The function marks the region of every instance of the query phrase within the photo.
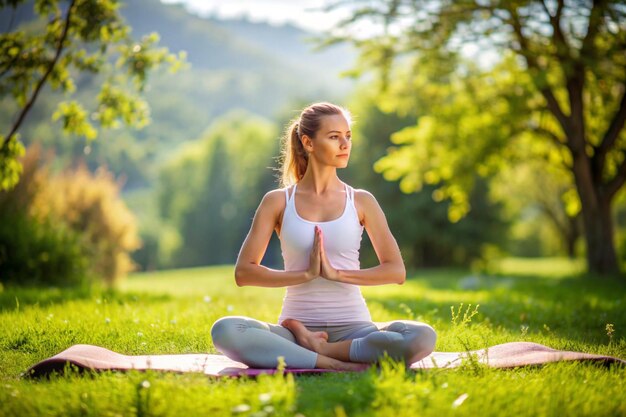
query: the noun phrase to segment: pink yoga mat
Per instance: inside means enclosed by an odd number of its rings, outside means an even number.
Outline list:
[[[207,354],[138,355],[124,355],[98,346],[88,345],[74,345],[56,355],[37,363],[26,371],[25,376],[41,376],[56,371],[62,371],[68,363],[81,369],[98,371],[113,370],[117,371],[140,370],[149,370],[179,372],[194,372],[214,376],[256,376],[260,374],[274,374],[276,369],[255,369],[221,355]],[[464,359],[470,359],[494,368],[512,368],[522,366],[534,366],[557,361],[590,361],[606,364],[616,363],[626,365],[626,361],[614,357],[576,352],[555,350],[540,344],[525,342],[515,342],[497,345],[484,349],[466,352],[434,352],[422,360],[411,364],[410,369],[454,368],[462,364]],[[327,372],[338,372],[333,370],[286,368],[285,373],[304,374],[317,374]]]

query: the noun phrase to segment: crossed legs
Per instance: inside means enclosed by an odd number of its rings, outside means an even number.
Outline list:
[[[362,364],[341,361],[310,350],[298,345],[292,333],[284,327],[267,323],[242,316],[228,316],[220,319],[215,322],[211,330],[211,334],[214,344],[218,350],[230,358],[257,368],[276,368],[278,364],[278,357],[283,357],[287,367],[311,369],[315,368],[345,370],[359,370],[364,368]]]
[[[362,363],[373,363],[386,353],[392,358],[412,363],[425,357],[433,351],[437,335],[431,327],[423,323],[408,321],[397,321],[360,326],[343,340],[329,342],[328,334],[323,331],[310,331],[301,322],[291,319],[285,320],[279,326],[240,316],[232,316],[219,319],[212,327],[211,333],[215,347],[230,358],[258,368],[275,368],[278,364],[278,357],[282,355],[288,368],[321,368],[347,370],[356,370],[363,369]]]
[[[334,342],[328,342],[328,336],[323,332],[311,332],[298,320],[288,319],[280,323],[293,333],[299,345],[323,355],[343,361],[367,363],[373,363],[385,354],[397,360],[403,360],[409,364],[422,359],[430,354],[434,350],[436,339],[436,333],[428,324],[412,321],[395,321],[383,323],[377,323],[373,326],[357,330],[346,340]]]

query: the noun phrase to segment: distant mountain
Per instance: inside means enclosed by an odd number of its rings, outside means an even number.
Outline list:
[[[192,68],[172,75],[162,71],[151,75],[146,96],[152,111],[152,124],[143,130],[124,129],[104,132],[91,146],[91,153],[86,157],[91,166],[105,163],[117,173],[127,175],[127,187],[145,186],[153,182],[161,162],[169,157],[184,142],[195,139],[218,117],[235,108],[242,108],[259,115],[274,119],[281,113],[299,103],[317,100],[340,101],[352,88],[351,81],[339,78],[337,73],[350,67],[356,54],[346,46],[334,47],[317,53],[312,51],[312,44],[304,41],[312,35],[291,25],[279,26],[242,20],[223,21],[191,14],[181,5],[164,4],[156,0],[129,0],[121,7],[121,13],[132,29],[133,36],[137,38],[151,32],[159,32],[161,40],[159,44],[174,52],[186,50]],[[56,102],[64,98],[47,90],[40,97],[21,134],[25,142],[39,141],[55,147],[60,157],[82,155],[84,142],[61,137],[61,127],[50,129],[50,116]],[[33,18],[32,2],[27,2],[14,12],[6,6],[0,10],[0,31]],[[87,103],[91,102],[97,91],[96,79],[83,79],[75,96]],[[0,104],[0,129],[8,123],[8,115],[14,114],[5,99]]]
[[[246,19],[222,20],[210,17],[201,17],[189,13],[182,4],[161,4],[157,7],[154,0],[134,0],[123,7],[122,13],[133,29],[133,33],[138,37],[157,30],[161,36],[162,43],[173,51],[186,50],[189,55],[189,60],[195,68],[216,69],[239,68],[243,65],[252,70],[274,64],[281,69],[291,68],[296,71],[317,74],[316,79],[330,83],[332,87],[347,83],[339,81],[336,76],[340,71],[347,70],[355,56],[347,46],[335,47],[314,53],[313,34],[291,25],[276,26],[265,23],[252,22]]]

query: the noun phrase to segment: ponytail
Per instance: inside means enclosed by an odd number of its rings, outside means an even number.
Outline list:
[[[281,155],[282,165],[280,183],[280,187],[288,187],[300,181],[305,174],[308,163],[308,155],[304,149],[299,134],[299,118],[290,123],[285,132],[282,143]]]

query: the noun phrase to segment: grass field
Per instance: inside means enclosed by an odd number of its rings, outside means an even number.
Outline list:
[[[452,370],[406,371],[402,365],[384,361],[381,367],[361,373],[294,377],[278,375],[247,379],[215,379],[195,374],[182,375],[147,372],[85,374],[71,373],[33,382],[19,375],[34,363],[78,343],[96,344],[125,354],[216,352],[208,333],[214,320],[226,315],[246,315],[275,323],[279,312],[284,289],[239,288],[234,285],[232,265],[133,275],[116,292],[87,292],[53,289],[5,289],[0,292],[0,415],[117,416],[215,416],[230,415],[260,417],[283,416],[462,416],[626,416],[626,367],[606,367],[583,363],[557,363],[538,368],[499,370],[468,364]],[[578,275],[581,265],[561,260],[509,260],[498,265],[497,275],[473,276],[465,270],[424,270],[413,273],[404,285],[362,288],[374,320],[411,319],[427,322],[438,331],[437,351],[477,349],[509,341],[532,341],[560,349],[597,353],[626,358],[626,280],[594,280]]]

